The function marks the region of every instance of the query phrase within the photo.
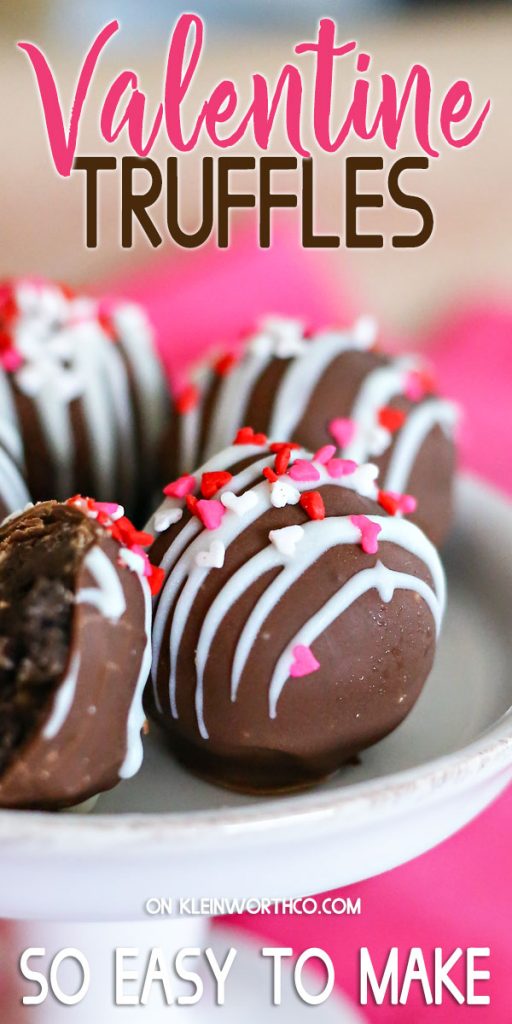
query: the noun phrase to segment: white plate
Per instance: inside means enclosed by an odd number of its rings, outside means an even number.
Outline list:
[[[510,615],[512,604],[512,510],[507,501],[478,481],[464,477],[458,488],[457,528],[446,556],[449,585],[449,606],[434,672],[412,714],[392,735],[364,754],[360,766],[344,770],[327,784],[301,796],[258,799],[233,795],[198,781],[177,766],[156,740],[149,744],[144,769],[138,777],[100,800],[95,813],[89,816],[0,812],[0,916],[62,920],[133,920],[144,915],[144,903],[150,896],[289,896],[315,892],[363,879],[404,862],[448,837],[480,811],[502,790],[512,775],[512,699]]]

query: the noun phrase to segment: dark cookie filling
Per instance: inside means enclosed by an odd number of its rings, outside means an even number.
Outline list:
[[[16,750],[29,738],[50,698],[65,673],[68,660],[77,573],[85,554],[95,541],[98,528],[77,509],[52,502],[46,502],[28,510],[14,520],[6,523],[0,530],[0,774],[4,771]]]

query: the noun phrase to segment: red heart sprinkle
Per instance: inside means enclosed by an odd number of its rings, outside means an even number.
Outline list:
[[[290,442],[274,442],[269,446],[272,453],[277,454],[283,449],[286,448],[290,450],[296,450],[301,447],[298,443]]]
[[[283,445],[283,446],[276,455],[274,466],[277,475],[282,475],[286,473],[289,465],[291,453],[291,448],[287,445]]]
[[[186,496],[186,501],[187,507],[189,511],[192,515],[196,515],[196,509],[198,500],[196,496],[190,494]]]
[[[238,431],[233,443],[236,445],[241,445],[250,444],[258,446],[265,446],[268,440],[265,434],[261,433],[255,433],[253,427],[241,427]]]
[[[229,483],[232,479],[232,474],[226,471],[219,471],[215,472],[209,472],[203,473],[201,480],[201,494],[207,499],[212,498],[221,488]]]
[[[233,368],[237,362],[237,357],[232,353],[226,353],[219,357],[214,364],[214,371],[221,376],[226,376]]]
[[[311,520],[321,520],[325,518],[325,505],[321,494],[317,491],[313,490],[302,494],[300,498],[300,504]]]
[[[199,401],[199,393],[198,388],[194,385],[189,385],[177,396],[175,404],[179,414],[183,415],[195,408]]]
[[[406,415],[403,411],[387,406],[379,409],[378,416],[379,425],[392,433],[396,432],[404,423],[406,419]]]

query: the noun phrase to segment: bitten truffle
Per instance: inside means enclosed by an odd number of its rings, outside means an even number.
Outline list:
[[[149,558],[166,573],[156,604],[153,633],[153,676],[147,699],[149,713],[164,727],[176,756],[197,773],[228,787],[251,792],[287,791],[316,783],[393,730],[411,710],[431,669],[445,601],[444,576],[438,553],[420,529],[402,516],[403,496],[397,494],[395,516],[380,505],[376,466],[339,458],[334,445],[323,446],[314,455],[285,443],[268,444],[265,434],[252,431],[252,444],[239,442],[214,457],[198,471],[178,478],[165,488],[166,498],[147,526],[155,537]]]
[[[0,807],[58,809],[78,804],[138,772],[142,758],[141,729],[144,721],[142,694],[150,669],[151,590],[159,583],[142,546],[151,539],[135,530],[119,506],[76,497],[64,503],[44,502],[5,522],[0,529]]]
[[[118,496],[129,514],[143,519],[158,465],[162,434],[168,421],[168,401],[167,388],[148,321],[140,307],[123,302],[93,300],[74,293],[64,286],[44,281],[19,279],[0,284],[0,420],[12,421],[21,434],[29,490],[34,500],[63,499],[76,491],[95,494],[102,501]]]
[[[415,507],[407,512],[437,546],[444,541],[452,519],[452,496],[455,460],[453,433],[458,414],[455,405],[436,396],[432,375],[421,358],[409,355],[393,358],[376,348],[376,328],[370,318],[362,318],[348,331],[326,330],[307,335],[299,321],[274,318],[265,320],[260,331],[247,340],[241,352],[215,357],[194,371],[190,384],[177,395],[167,451],[174,454],[168,467],[170,476],[188,472],[225,447],[246,423],[274,439],[294,441],[313,451],[324,444],[335,443],[339,456],[360,462],[373,461],[379,468],[381,489],[389,493],[389,505],[394,503],[394,494],[408,492],[415,497]]]

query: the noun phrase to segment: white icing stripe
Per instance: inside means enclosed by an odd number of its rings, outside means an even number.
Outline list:
[[[396,492],[401,492],[405,491],[416,458],[426,438],[434,426],[439,424],[448,431],[453,431],[458,419],[458,409],[454,403],[437,399],[432,399],[419,405],[410,412],[403,426],[397,435],[386,476],[385,489]]]
[[[114,309],[113,319],[119,338],[119,343],[131,368],[133,384],[139,396],[140,405],[143,412],[143,420],[141,424],[141,440],[146,457],[153,466],[157,460],[158,446],[167,420],[169,400],[164,380],[163,369],[155,349],[151,327],[139,308],[130,303],[122,303]]]
[[[76,604],[89,604],[95,607],[107,618],[113,621],[119,620],[126,609],[126,603],[123,589],[117,571],[107,555],[98,545],[94,545],[87,553],[83,565],[97,582],[98,586],[82,588],[76,595]]]
[[[293,658],[293,649],[299,645],[310,647],[319,636],[351,605],[365,593],[374,588],[378,590],[382,600],[387,603],[392,600],[395,590],[400,589],[412,590],[420,595],[430,609],[438,631],[442,617],[442,610],[439,599],[425,582],[417,577],[387,569],[380,561],[373,568],[364,570],[355,575],[297,632],[276,663],[269,690],[269,713],[271,718],[275,718],[277,713],[277,704],[285,683],[290,675],[290,668]]]
[[[80,665],[80,655],[77,650],[71,659],[65,678],[60,684],[58,689],[55,695],[52,713],[43,730],[43,738],[47,740],[51,740],[55,738],[60,731],[66,720],[73,704]]]
[[[169,590],[167,583],[161,592],[153,626],[153,647],[154,653],[152,673],[155,684],[154,692],[157,709],[162,710],[156,687],[157,669],[162,640],[168,614],[176,591]],[[198,481],[204,472],[214,472],[262,452],[259,446],[234,446],[216,455],[199,469],[195,475]],[[200,533],[202,528],[199,520],[192,518],[179,533],[166,552],[161,562],[161,566],[167,572],[183,553],[189,543]],[[259,477],[263,468],[273,462],[273,456],[258,460],[236,475],[219,493],[228,489],[242,491]],[[154,516],[150,519],[147,530],[154,534]],[[161,511],[170,506],[167,498],[157,511]],[[177,504],[173,498],[172,506]]]
[[[119,771],[119,777],[124,780],[133,777],[140,769],[143,759],[143,748],[141,732],[145,719],[142,699],[145,686],[149,676],[151,665],[151,630],[152,608],[151,594],[147,580],[143,577],[139,577],[144,599],[144,626],[146,640],[137,681],[127,723],[127,750],[125,759]]]
[[[202,582],[204,571],[196,568],[195,559],[203,544],[201,525],[192,519],[178,535],[161,562],[161,567],[169,573],[160,596],[153,632],[153,678],[156,690],[157,669],[164,632],[171,607],[190,571],[191,582],[179,597],[173,614],[169,641],[170,649],[170,703],[173,716],[177,718],[176,697],[176,660],[189,608]],[[251,490],[256,499],[254,506],[241,518],[228,509],[215,533],[215,539],[220,541],[226,550],[233,541],[271,506],[269,483],[265,480]],[[376,473],[375,467],[361,466],[352,474],[332,480],[324,466],[317,465],[319,479],[312,481],[292,481],[300,492],[311,490],[323,484],[342,487],[369,496],[376,497],[376,487],[372,480],[368,480],[368,470]],[[252,464],[234,478],[226,488],[242,490],[261,475],[262,468],[274,460],[270,457]],[[218,456],[224,466],[232,464],[231,449]],[[292,453],[292,460],[303,457],[302,449]],[[155,695],[160,708],[159,698]]]
[[[127,505],[133,500],[137,466],[132,454],[136,451],[135,438],[135,423],[127,371],[122,356],[115,344],[104,344],[102,353],[103,357],[102,371],[108,382],[113,419],[115,423],[114,432],[114,461],[111,463],[109,489],[101,491],[112,496],[118,476],[122,483],[124,500]]]
[[[8,513],[20,510],[26,506],[30,501],[30,497],[24,481],[16,465],[1,445],[0,447],[0,494]]]
[[[77,344],[75,357],[83,388],[81,398],[87,434],[91,448],[91,466],[94,471],[96,492],[102,495],[111,496],[112,488],[115,483],[113,472],[116,457],[117,439],[115,416],[108,374],[102,356],[106,340],[99,330],[91,330],[91,325],[86,323],[83,327],[82,342]]]
[[[239,428],[244,422],[246,410],[253,386],[270,361],[270,354],[248,351],[241,362],[224,377],[216,399],[214,412],[208,433],[208,438],[204,451],[204,457],[208,458],[231,443]]]
[[[273,549],[266,548],[247,562],[229,579],[212,604],[205,618],[199,638],[196,654],[197,685],[196,690],[196,710],[199,730],[204,739],[208,738],[203,712],[203,678],[211,646],[218,628],[229,610],[249,587],[266,572],[278,566],[284,566],[281,572],[269,585],[255,605],[240,635],[233,661],[231,684],[231,700],[236,700],[240,680],[254,643],[263,624],[290,586],[329,549],[342,544],[357,543],[360,539],[360,532],[351,522],[349,517],[331,517],[323,521],[305,523],[303,539],[299,543],[293,560],[289,561]],[[392,518],[371,516],[370,520],[380,525],[379,542],[389,541],[397,543],[421,559],[429,567],[436,589],[439,615],[435,617],[438,630],[445,601],[445,589],[444,574],[437,554],[420,530],[411,523],[398,522]],[[191,603],[189,598],[183,614],[189,615]]]
[[[355,422],[356,428],[353,440],[342,449],[344,457],[362,463],[372,454],[381,454],[383,451],[373,452],[371,442],[372,433],[378,426],[378,410],[387,405],[392,398],[404,393],[405,376],[408,371],[421,368],[422,362],[416,357],[404,357],[394,361],[391,365],[377,368],[369,373],[364,379],[351,411],[349,418]],[[388,443],[391,443],[392,435],[390,434]]]
[[[315,388],[329,364],[345,351],[366,349],[369,341],[363,337],[359,338],[352,333],[326,332],[315,335],[315,341],[308,345],[303,355],[296,358],[292,361],[282,380],[275,397],[272,416],[268,431],[270,436],[285,439],[291,437],[296,426],[303,415]]]
[[[202,421],[203,405],[210,381],[213,377],[213,373],[210,367],[205,365],[196,368],[191,378],[192,384],[198,388],[199,394],[199,400],[188,412],[179,415],[179,464],[181,473],[188,473],[192,472],[200,455],[198,448]]]
[[[56,490],[59,497],[65,497],[72,489],[71,485],[70,464],[72,459],[73,445],[72,431],[69,412],[69,404],[60,401],[51,388],[44,388],[34,396],[33,400],[45,437],[45,442],[49,449],[56,478]]]

